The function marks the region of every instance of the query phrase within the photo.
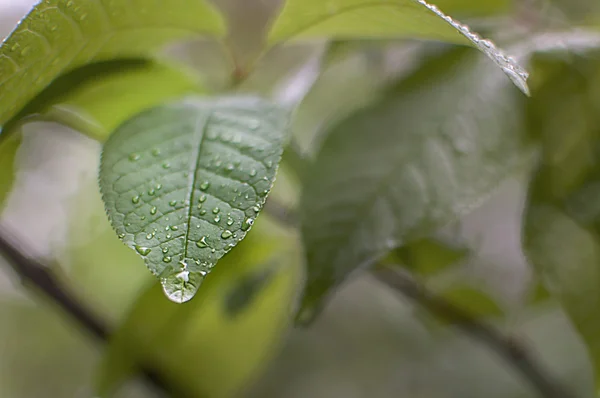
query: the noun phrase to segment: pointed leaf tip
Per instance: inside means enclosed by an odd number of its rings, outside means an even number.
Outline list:
[[[260,212],[274,182],[288,130],[288,113],[273,104],[255,97],[227,97],[206,99],[189,99],[151,109],[131,119],[114,132],[104,146],[100,170],[100,186],[109,219],[121,240],[144,259],[149,269],[160,278],[165,293],[170,300],[179,303],[187,302],[194,296],[205,277],[220,259],[245,237]]]

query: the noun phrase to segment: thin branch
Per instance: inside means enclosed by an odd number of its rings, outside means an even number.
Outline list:
[[[47,266],[26,256],[14,239],[9,238],[9,234],[0,227],[0,256],[2,256],[21,279],[23,284],[34,288],[50,299],[87,331],[99,340],[107,343],[111,336],[110,328],[101,318],[77,299],[75,294],[56,277]],[[166,395],[173,390],[161,377],[158,373],[146,368],[140,368],[144,379],[158,391]]]
[[[375,277],[389,287],[415,302],[436,316],[455,325],[466,335],[490,348],[515,368],[532,387],[536,389],[541,397],[548,398],[574,398],[573,394],[553,379],[536,360],[532,354],[514,338],[506,336],[488,324],[474,318],[466,312],[428,291],[407,274],[397,269],[387,267],[374,270]]]

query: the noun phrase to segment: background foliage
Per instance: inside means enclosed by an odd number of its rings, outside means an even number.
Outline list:
[[[377,264],[401,266],[434,293],[513,338],[531,352],[548,374],[578,397],[596,397],[600,352],[600,325],[596,313],[600,298],[597,164],[600,98],[599,35],[600,9],[594,0],[510,1],[439,0],[437,6],[499,42],[531,72],[531,99],[526,98],[497,67],[511,75],[510,63],[484,43],[478,45],[496,64],[474,49],[404,38],[432,39],[465,44],[469,41],[433,14],[422,14],[416,2],[231,0],[198,1],[195,14],[180,0],[163,13],[138,1],[139,19],[111,2],[117,23],[108,26],[98,19],[93,4],[67,9],[82,34],[66,31],[47,44],[32,32],[53,27],[42,20],[30,22],[30,33],[8,40],[0,57],[0,120],[4,139],[0,141],[0,222],[16,237],[116,331],[109,344],[104,346],[34,289],[24,289],[5,263],[0,277],[0,396],[17,398],[100,396],[139,397],[161,394],[137,375],[150,369],[180,396],[217,397],[534,397],[539,395],[514,367],[465,334],[451,322],[441,321],[360,269]],[[286,151],[269,202],[296,209],[300,226],[279,221],[275,207],[264,211],[246,239],[223,258],[192,301],[182,306],[168,301],[138,255],[120,242],[106,217],[96,178],[103,142],[114,129],[138,111],[183,96],[225,92],[259,94],[284,107],[295,108],[290,126],[294,145],[307,159]],[[0,35],[5,36],[28,10],[32,2],[0,1]],[[156,62],[128,59],[149,53],[171,38],[188,38],[195,31],[216,37],[166,47]],[[292,315],[300,308],[300,320],[315,320],[308,328],[293,328]],[[91,60],[103,62],[61,75]],[[122,33],[121,27],[136,24],[139,31]],[[29,78],[33,83],[24,90],[14,89]],[[52,54],[62,61],[46,67]],[[105,34],[113,38],[105,43],[96,39]]]

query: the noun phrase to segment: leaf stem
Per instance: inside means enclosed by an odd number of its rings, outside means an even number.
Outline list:
[[[104,320],[78,300],[75,294],[56,277],[47,266],[25,255],[17,243],[4,229],[0,227],[0,255],[6,260],[8,264],[20,278],[24,286],[32,287],[52,301],[96,339],[108,343],[112,334],[111,329]],[[141,373],[147,383],[166,396],[173,390],[159,374],[150,369],[141,367]]]

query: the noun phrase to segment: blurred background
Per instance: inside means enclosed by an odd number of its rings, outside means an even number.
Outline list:
[[[28,248],[28,253],[43,261],[119,334],[108,349],[39,293],[25,288],[0,258],[0,397],[19,398],[91,397],[98,386],[125,380],[118,397],[160,397],[160,392],[140,379],[123,380],[115,363],[127,368],[131,356],[165,374],[166,379],[198,397],[299,398],[311,397],[352,398],[374,397],[439,398],[524,398],[537,396],[523,377],[488,349],[448,325],[441,324],[368,275],[355,278],[337,293],[320,318],[307,329],[291,328],[290,313],[303,277],[298,233],[263,214],[248,240],[224,259],[215,276],[184,311],[165,301],[140,259],[118,241],[105,216],[95,180],[101,145],[75,132],[54,124],[35,123],[24,126],[22,144],[17,154],[15,186],[0,214],[0,222]],[[581,397],[595,397],[592,369],[582,342],[558,304],[547,298],[531,299],[530,288],[535,285],[521,250],[521,217],[530,169],[503,183],[489,200],[463,219],[440,231],[440,236],[453,237],[453,263],[427,281],[434,290],[460,290],[462,303],[531,349],[547,370]],[[241,90],[256,91],[286,103],[295,103],[315,84],[303,102],[293,129],[300,145],[309,152],[318,140],[316,133],[326,124],[367,102],[380,88],[409,69],[420,44],[412,42],[342,44],[317,81],[317,73],[324,44],[317,43],[283,48],[271,53]],[[567,29],[600,9],[597,0],[516,1],[500,15],[487,18],[465,15],[479,29],[491,32],[508,18],[525,31],[540,23]],[[240,59],[250,59],[260,49],[262,28],[280,5],[276,0],[218,0],[230,21],[232,47]],[[208,87],[218,91],[227,79],[226,56],[211,43],[195,43],[172,47],[166,52],[202,72]],[[0,0],[0,36],[6,36],[34,2],[30,0]],[[291,207],[295,202],[298,188],[293,178],[282,171],[272,196]],[[245,289],[252,278],[261,280],[259,291]]]

